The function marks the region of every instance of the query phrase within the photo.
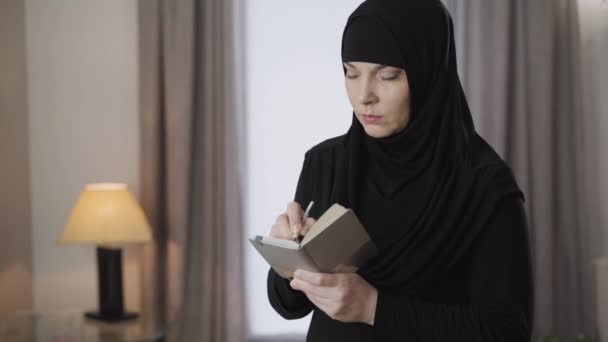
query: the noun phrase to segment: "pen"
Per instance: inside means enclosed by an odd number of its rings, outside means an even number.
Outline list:
[[[302,220],[303,223],[305,224],[306,219],[309,217],[310,211],[314,203],[314,201],[310,201],[304,213]],[[300,237],[299,233],[297,237],[296,235],[293,239],[295,242],[300,243]]]

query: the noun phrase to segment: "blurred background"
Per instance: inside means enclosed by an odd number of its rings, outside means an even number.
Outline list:
[[[72,312],[77,316],[98,306],[98,280],[95,243],[63,245],[57,242],[86,183],[124,182],[138,201],[149,222],[152,241],[122,246],[124,308],[141,314],[138,320],[147,322],[150,340],[163,335],[175,341],[302,341],[311,317],[287,322],[272,310],[266,296],[267,263],[245,241],[251,234],[265,234],[293,196],[305,151],[321,141],[347,132],[352,112],[344,87],[340,53],[341,35],[348,16],[362,1],[217,0],[0,0],[0,319],[0,338],[36,328],[33,324],[9,335],[16,316],[56,317],[57,313]],[[583,335],[595,341],[608,341],[608,52],[608,2],[604,0],[444,0],[455,24],[459,72],[477,129],[512,168],[526,196],[535,271],[535,339],[553,336],[566,340]],[[73,319],[61,334],[83,337],[86,323]]]

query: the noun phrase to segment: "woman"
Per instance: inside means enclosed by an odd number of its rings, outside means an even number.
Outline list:
[[[342,58],[347,93],[353,108],[352,125],[346,134],[320,143],[306,153],[294,200],[272,226],[271,236],[288,239],[305,234],[315,219],[301,223],[303,205],[316,201],[310,216],[318,218],[335,201],[354,210],[378,248],[380,254],[354,274],[328,274],[297,271],[292,281],[280,277],[270,268],[268,275],[268,294],[271,306],[286,319],[301,318],[314,311],[306,341],[529,341],[532,327],[532,282],[524,198],[507,165],[475,131],[467,103],[457,74],[452,22],[449,14],[439,0],[367,0],[349,16],[342,39]]]

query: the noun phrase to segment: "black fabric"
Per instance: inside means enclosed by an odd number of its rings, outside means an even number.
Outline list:
[[[404,69],[403,59],[395,41],[390,31],[377,18],[368,16],[359,17],[351,23],[345,31],[343,37],[343,41],[342,58],[343,62],[356,62],[354,61],[373,63],[386,65]]]
[[[385,288],[403,288],[412,293],[428,285],[437,276],[447,272],[470,247],[471,242],[485,227],[496,204],[502,198],[511,194],[523,195],[513,178],[507,165],[494,153],[485,160],[466,160],[472,137],[476,134],[469,109],[458,77],[451,17],[441,2],[433,0],[369,0],[364,2],[349,16],[345,29],[346,34],[353,22],[371,17],[384,24],[393,37],[402,56],[411,91],[412,117],[405,129],[390,137],[378,139],[368,136],[354,114],[345,142],[347,154],[345,173],[338,178],[341,183],[332,201],[356,210],[382,253],[360,273]],[[368,189],[367,183],[384,199],[388,200],[392,209],[365,207],[361,201],[373,195]],[[484,177],[487,172],[496,173],[491,177]],[[350,52],[363,50],[346,47]],[[358,44],[357,40],[349,40],[353,44]],[[378,31],[370,28],[371,33]]]
[[[439,0],[366,0],[348,18],[343,39],[343,61],[391,61],[391,49],[385,43],[393,40],[401,56],[411,90],[411,118],[406,128],[390,137],[378,139],[368,136],[354,114],[347,134],[319,144],[307,152],[295,200],[303,205],[314,199],[312,216],[317,217],[335,202],[354,209],[379,249],[379,255],[357,272],[377,289],[380,295],[378,322],[380,342],[411,336],[399,328],[430,329],[419,333],[417,341],[445,341],[454,336],[468,336],[470,341],[481,341],[494,331],[502,331],[508,337],[505,327],[522,328],[531,318],[523,302],[531,293],[519,290],[531,280],[526,272],[529,260],[521,257],[516,260],[512,252],[476,260],[483,266],[471,271],[474,246],[490,229],[526,231],[525,218],[518,211],[497,216],[497,211],[506,198],[523,202],[524,198],[508,166],[475,131],[464,93],[457,74],[452,21],[448,12]],[[371,331],[361,324],[344,324],[330,319],[316,309],[309,332],[309,341],[372,341]],[[274,308],[286,318],[298,318],[314,308],[303,294],[295,294],[275,277],[272,270],[269,274],[269,295]],[[519,272],[510,273],[504,287],[485,288],[471,282],[501,272],[499,266],[515,262]],[[361,53],[377,32],[390,32],[392,39],[385,40],[375,52]],[[423,336],[433,328],[451,325],[440,340]],[[527,241],[519,240],[508,246],[518,253],[527,251]],[[331,339],[322,336],[324,331],[340,332],[352,338],[335,337]],[[503,297],[520,306],[500,308]],[[497,315],[484,315],[477,309],[498,310]],[[350,26],[356,29],[357,35],[350,35]],[[366,32],[373,36],[356,38]],[[431,302],[439,306],[430,309]],[[384,29],[375,27],[378,22]],[[513,214],[513,221],[506,220]]]
[[[526,216],[521,198],[517,193],[504,198],[499,202],[487,222],[486,229],[474,239],[470,247],[451,270],[438,277],[426,287],[412,295],[407,287],[385,288],[372,279],[363,277],[378,290],[379,294],[374,327],[361,323],[344,323],[331,319],[309,301],[303,292],[291,289],[288,280],[282,278],[270,268],[268,275],[267,294],[272,307],[285,319],[298,319],[314,312],[307,335],[307,342],[335,341],[363,342],[376,341],[507,341],[513,342],[529,341],[533,315],[532,298],[532,276]],[[310,215],[316,219],[331,206],[334,195],[338,190],[338,178],[345,172],[346,148],[346,136],[340,136],[323,142],[306,153],[294,200],[301,204],[316,200]],[[470,153],[470,159],[481,161],[495,158],[493,150],[477,135],[472,139],[474,148]],[[373,211],[382,212],[388,201],[374,203],[379,197],[371,196],[360,214],[368,214]],[[500,181],[492,167],[486,169],[482,176]],[[370,232],[392,229],[390,225],[382,225],[367,227]],[[385,210],[395,210],[390,207]]]

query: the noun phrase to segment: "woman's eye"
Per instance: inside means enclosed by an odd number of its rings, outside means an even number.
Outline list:
[[[396,79],[399,75],[400,74],[396,74],[392,76],[380,77],[384,80],[392,80]]]
[[[388,76],[381,76],[381,79],[384,80],[392,80],[396,79],[399,75],[400,74],[394,74],[396,75]],[[354,79],[358,77],[358,75],[346,74],[346,77],[350,79]]]

